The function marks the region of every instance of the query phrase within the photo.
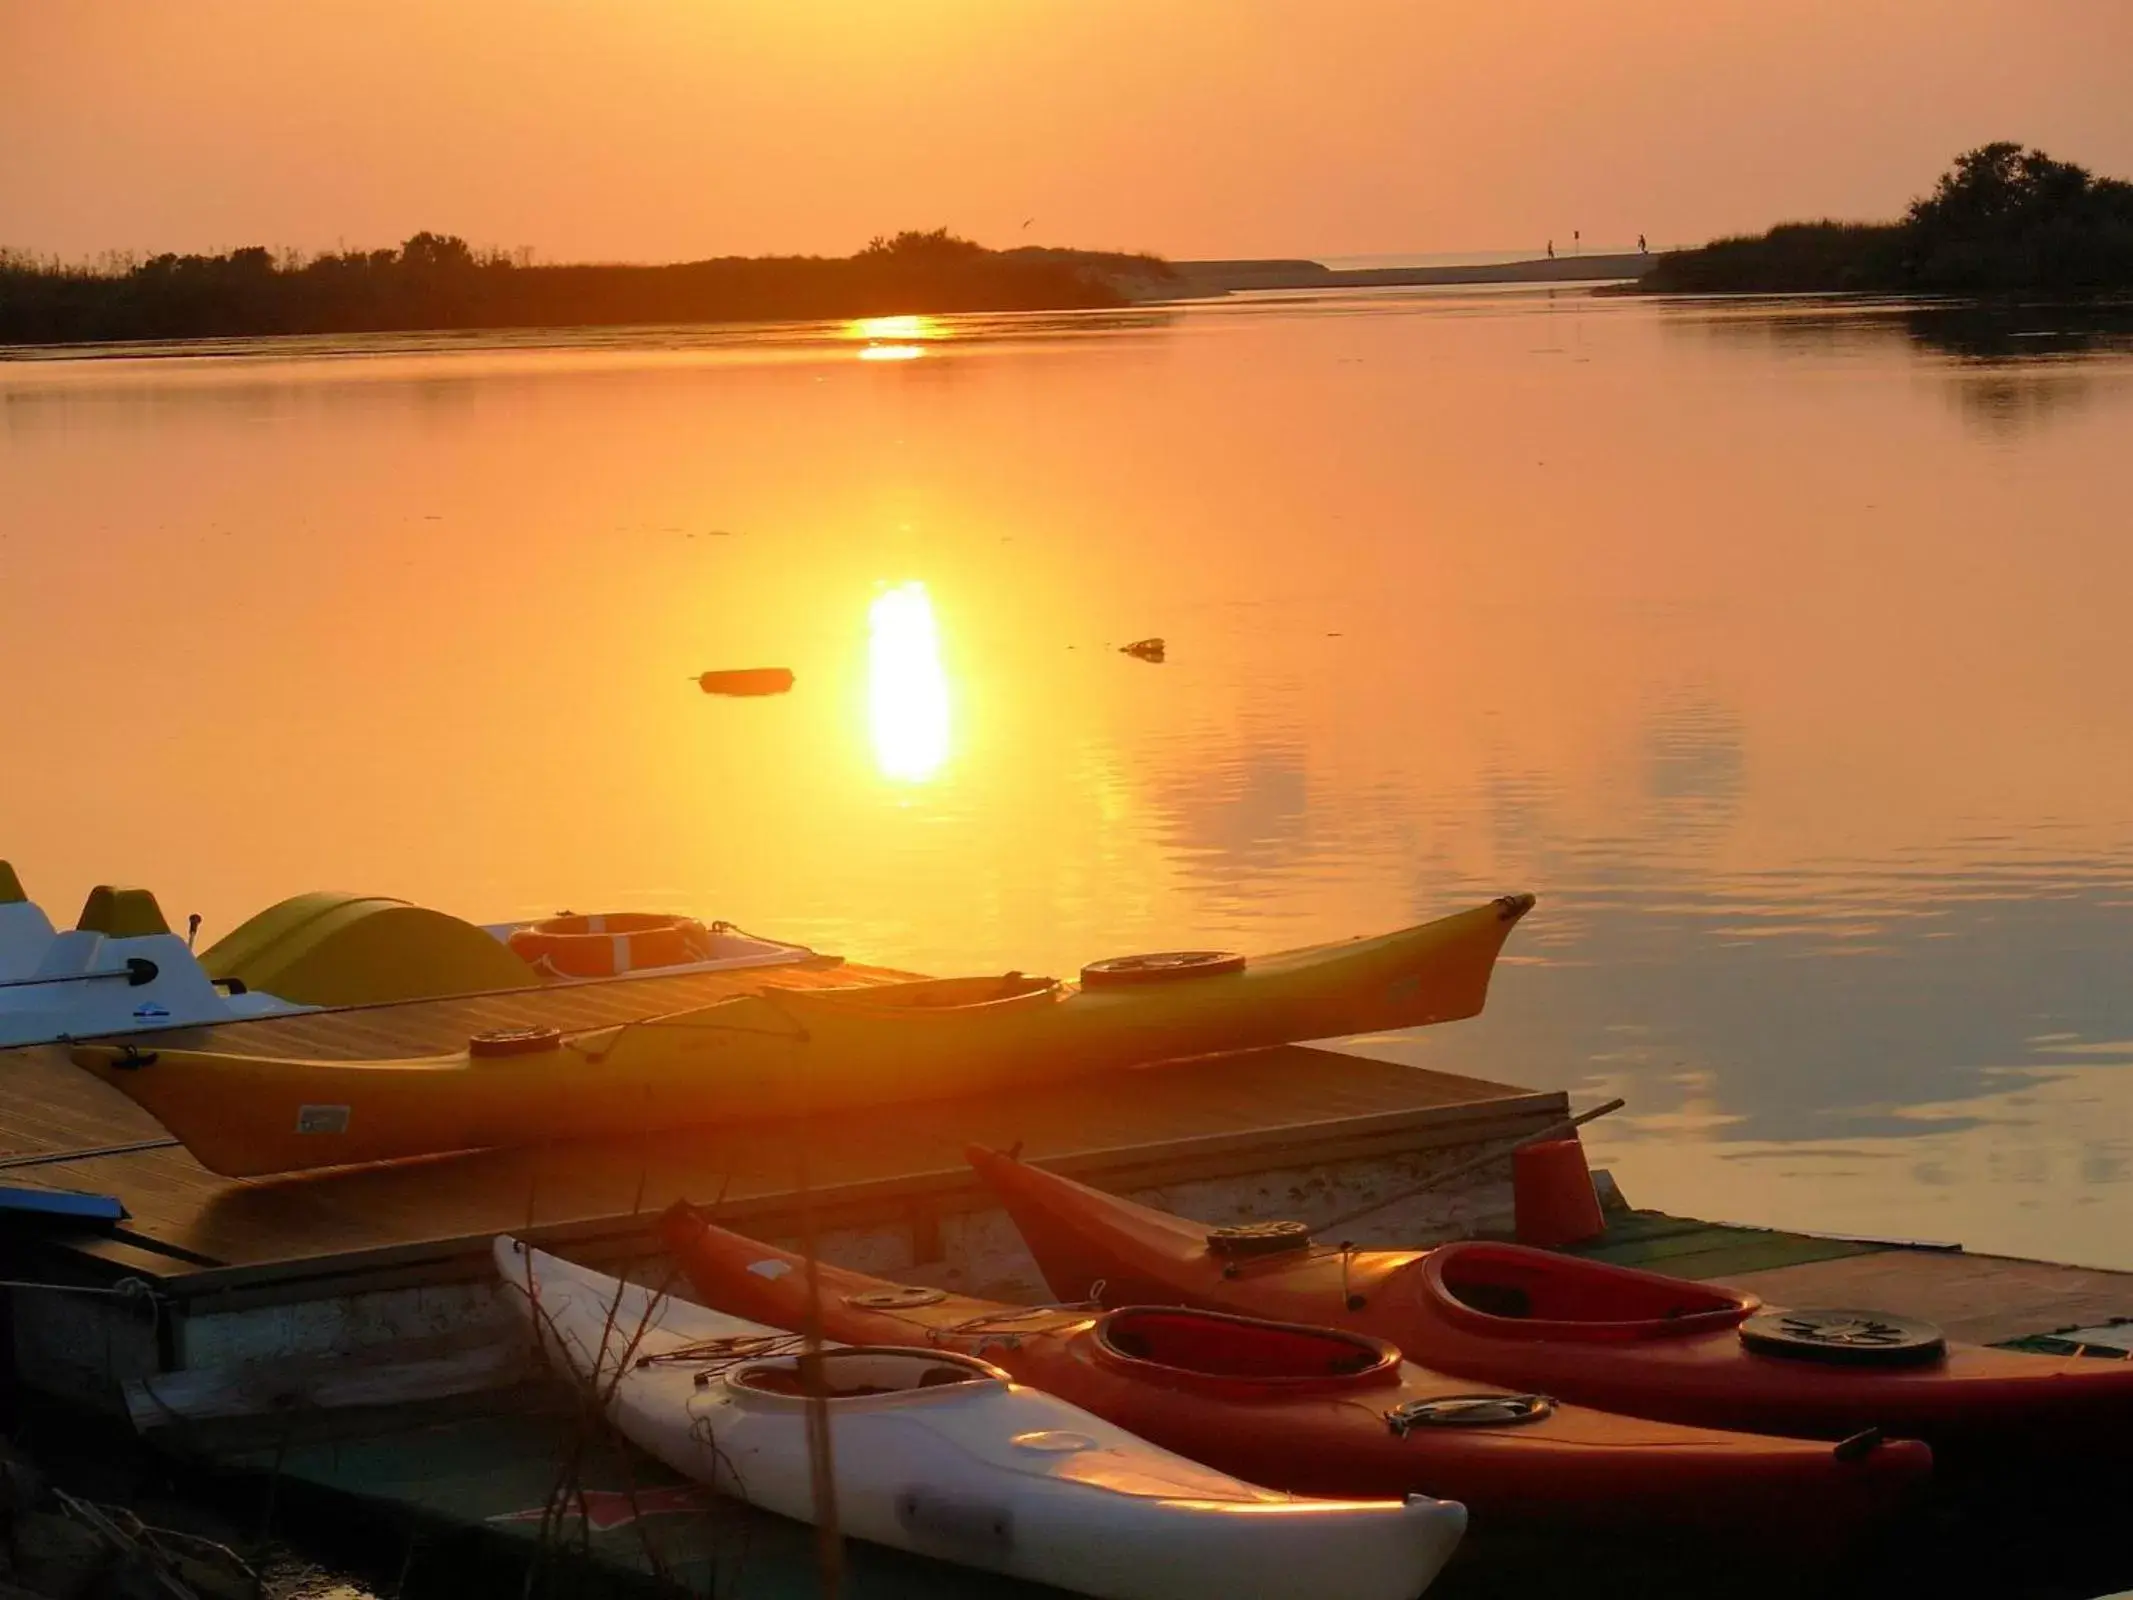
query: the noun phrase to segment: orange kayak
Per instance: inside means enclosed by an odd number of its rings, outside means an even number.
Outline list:
[[[1754,1294],[1507,1244],[1468,1240],[1425,1251],[1345,1250],[1315,1243],[1293,1223],[1216,1230],[1091,1188],[998,1153],[974,1148],[966,1156],[1002,1199],[1055,1293],[1079,1296],[1100,1282],[1105,1303],[1177,1304],[1335,1326],[1393,1341],[1417,1361],[1477,1382],[1529,1388],[1611,1412],[1763,1434],[1840,1439],[1872,1427],[1946,1447],[2021,1439],[2122,1439],[2133,1424],[2133,1363],[2024,1354],[1944,1341],[1932,1327],[1880,1312],[1768,1311]]]
[[[1479,1517],[1618,1527],[1624,1523],[1813,1527],[1838,1542],[1899,1503],[1931,1470],[1927,1446],[1868,1437],[1836,1447],[1620,1417],[1447,1376],[1405,1361],[1392,1343],[1358,1333],[1182,1309],[1137,1307],[1108,1311],[1021,1307],[887,1282],[845,1269],[818,1265],[821,1336],[847,1344],[933,1347],[982,1356],[1014,1376],[1172,1451],[1265,1487],[1314,1496],[1373,1499],[1420,1493],[1463,1501]],[[808,1273],[802,1258],[718,1228],[680,1204],[662,1220],[667,1246],[709,1306],[756,1321],[794,1329],[807,1317]]]

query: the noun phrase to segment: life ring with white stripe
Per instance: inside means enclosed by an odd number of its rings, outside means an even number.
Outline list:
[[[617,976],[632,972],[689,964],[711,958],[713,936],[703,923],[691,918],[637,913],[578,915],[567,913],[514,930],[506,941],[509,948],[537,971],[554,978],[592,978]]]

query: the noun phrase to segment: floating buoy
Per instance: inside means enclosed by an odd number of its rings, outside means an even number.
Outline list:
[[[695,680],[704,693],[728,696],[751,697],[777,695],[790,691],[795,681],[793,671],[785,668],[755,668],[704,672]]]

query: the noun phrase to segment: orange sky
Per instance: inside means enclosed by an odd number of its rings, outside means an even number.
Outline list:
[[[879,231],[944,224],[981,239],[1151,248],[1174,256],[1519,249],[1581,229],[1588,243],[1691,240],[1801,214],[1887,215],[1925,186],[1958,148],[2006,136],[2118,175],[2133,175],[2133,7],[2116,0],[1468,0],[646,0],[0,0],[0,245],[73,256],[113,249],[379,245],[426,226],[556,259],[660,259],[784,250],[842,253]]]

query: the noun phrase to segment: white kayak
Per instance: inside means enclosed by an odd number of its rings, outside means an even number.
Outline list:
[[[1413,1600],[1437,1574],[1456,1547],[1467,1521],[1463,1506],[1416,1495],[1404,1501],[1317,1501],[1264,1490],[1170,1453],[971,1357],[943,1350],[824,1346],[822,1356],[839,1527],[852,1537],[1112,1600],[1173,1600],[1182,1595],[1252,1595],[1257,1600]],[[801,1353],[795,1336],[615,1280],[502,1237],[494,1245],[498,1269],[553,1360],[605,1389],[610,1419],[625,1437],[678,1472],[769,1511],[812,1522],[814,1503]]]

